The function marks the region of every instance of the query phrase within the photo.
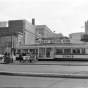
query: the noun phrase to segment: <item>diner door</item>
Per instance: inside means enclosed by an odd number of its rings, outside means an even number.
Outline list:
[[[46,57],[49,58],[50,56],[50,54],[51,48],[46,48]]]
[[[45,48],[39,48],[39,58],[44,59],[45,59]]]
[[[52,57],[53,53],[52,48],[46,48],[46,58],[53,58],[53,55]]]

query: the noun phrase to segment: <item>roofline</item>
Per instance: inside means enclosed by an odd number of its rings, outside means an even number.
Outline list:
[[[50,30],[50,28],[48,26],[44,25],[35,25],[35,27],[38,26],[44,26],[47,27],[54,35],[54,32]]]

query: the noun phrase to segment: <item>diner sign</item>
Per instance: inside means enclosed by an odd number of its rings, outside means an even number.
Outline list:
[[[59,39],[55,38],[57,39],[53,38],[55,39],[50,39],[46,40],[48,39],[44,40],[40,39],[35,40],[35,42],[40,44],[47,43],[70,43],[70,39]]]

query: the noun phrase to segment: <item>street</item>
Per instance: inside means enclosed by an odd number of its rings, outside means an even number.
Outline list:
[[[33,72],[38,73],[36,72],[41,73],[88,73],[88,66],[70,66],[66,65],[68,66],[64,65],[19,65],[5,64],[0,64],[0,71],[4,71],[17,72]]]
[[[37,77],[29,77],[15,76],[4,76],[0,75],[0,87],[21,87],[26,88],[24,87],[33,88],[88,88],[88,79],[78,79],[64,78],[51,78]]]
[[[28,88],[26,87],[31,88],[88,88],[88,79],[82,78],[62,78],[46,77],[41,77],[25,76],[14,76],[4,75],[0,75],[0,87],[19,87]],[[24,66],[22,62],[22,64],[15,63],[11,64],[0,64],[0,71],[16,72],[23,72],[30,73],[28,72],[39,73],[51,73],[55,74],[54,73],[66,74],[70,75],[68,74],[74,74],[72,75],[76,74],[87,75],[88,73],[88,63],[86,62],[70,62],[70,66],[65,64],[69,64],[69,62],[45,62],[48,64],[44,65],[46,64],[43,65],[43,63],[44,62],[40,62],[39,61],[37,65],[30,64],[28,65],[27,63],[27,66],[25,62]],[[49,65],[49,63],[53,64],[53,63],[55,64],[56,63],[59,65]],[[79,65],[80,66],[75,66],[75,64]],[[60,65],[60,63],[62,64],[64,65]],[[41,63],[42,63],[42,65],[40,65]]]

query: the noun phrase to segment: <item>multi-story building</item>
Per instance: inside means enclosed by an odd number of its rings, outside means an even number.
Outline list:
[[[85,27],[84,25],[85,31],[85,32],[82,36],[81,42],[82,41],[88,42],[88,20],[86,21],[85,22]]]
[[[55,33],[55,37],[64,37],[62,33]]]
[[[49,38],[47,39],[52,38],[50,39],[58,37],[63,37],[63,35],[61,33],[57,34],[53,32],[45,25],[35,25],[35,19],[32,19],[32,23],[31,23],[26,20],[9,20],[8,22],[8,26],[4,25],[3,24],[0,28],[0,53],[11,52],[15,51],[16,46],[23,45],[25,45],[36,44],[35,39],[38,38],[46,38],[44,39]]]
[[[3,51],[0,51],[0,53],[3,53],[7,51],[10,52],[13,50],[15,50],[15,47],[21,45],[28,45],[36,43],[35,42],[35,35],[36,37],[35,30],[35,25],[30,23],[31,22],[29,22],[25,20],[12,20],[8,21],[8,27],[1,27],[0,30],[0,40],[1,44],[0,42],[0,48],[3,48],[1,50]]]
[[[18,31],[19,34],[19,37],[18,38],[20,39],[18,40],[19,41],[18,44],[24,44],[24,45],[34,44],[35,43],[35,26],[33,25],[29,22],[27,20],[16,20],[14,21],[12,20],[12,21],[9,21],[9,30],[10,30],[10,32]],[[20,37],[22,37],[20,38]],[[19,31],[18,30],[19,30]]]
[[[57,37],[62,37],[64,36],[60,33],[57,33],[53,32],[45,25],[35,25],[36,29],[36,33],[40,34],[42,38],[46,38]]]
[[[54,32],[53,32],[45,25],[38,25],[34,26],[36,27],[36,33],[39,33],[43,39],[44,38],[55,37]]]
[[[6,33],[10,33],[8,32],[8,22],[7,21],[2,21],[2,22],[0,22],[0,36],[2,36],[2,37],[0,37],[0,52],[4,52],[4,50],[7,40],[10,42],[11,37],[8,36],[5,38]],[[2,35],[3,35],[3,36]],[[6,41],[6,42],[5,42]],[[4,46],[3,46],[4,45]]]
[[[73,33],[69,34],[69,38],[77,40],[81,40],[84,33],[82,32],[76,32],[78,33]]]
[[[8,27],[8,22],[7,21],[4,21],[0,22],[0,27]]]

